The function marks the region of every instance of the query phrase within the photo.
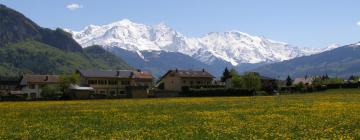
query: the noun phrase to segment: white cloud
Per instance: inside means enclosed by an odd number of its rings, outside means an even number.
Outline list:
[[[66,7],[67,9],[72,10],[76,10],[80,8],[83,8],[83,6],[79,4],[75,3],[71,3],[73,4],[68,4]]]

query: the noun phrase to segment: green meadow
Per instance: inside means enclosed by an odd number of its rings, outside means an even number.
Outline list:
[[[360,88],[350,90],[329,90],[325,92],[315,93],[273,96],[239,97],[184,98],[126,99],[110,100],[51,101],[7,102],[0,102],[0,139],[316,139],[320,138],[331,139],[360,139]]]

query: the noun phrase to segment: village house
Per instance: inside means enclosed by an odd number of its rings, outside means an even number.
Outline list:
[[[137,70],[138,71],[130,70],[116,70],[112,71],[100,70],[79,70],[75,71],[80,75],[80,86],[84,87],[88,86],[93,88],[96,95],[102,95],[108,97],[127,97],[140,98],[147,97],[148,91],[151,86],[152,86],[153,82],[153,76],[148,72]]]
[[[41,98],[41,92],[43,87],[47,85],[54,85],[59,84],[59,76],[57,75],[23,75],[20,82],[21,92],[21,94],[23,94],[27,96],[27,99],[34,99]]]
[[[315,78],[313,77],[306,77],[308,76],[300,78],[295,78],[293,84],[296,85],[300,83],[303,83],[305,85],[312,85],[313,82]]]
[[[183,86],[184,87],[203,86],[207,86],[212,85],[213,79],[215,77],[208,72],[203,69],[201,70],[180,70],[176,69],[174,70],[170,70],[162,76],[157,84],[157,87],[164,90],[170,91],[174,91],[178,92],[182,91]]]

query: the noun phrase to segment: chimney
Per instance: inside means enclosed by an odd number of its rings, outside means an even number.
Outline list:
[[[178,72],[178,69],[176,68],[175,72]]]
[[[48,81],[48,75],[46,75],[44,81]]]
[[[120,76],[120,71],[118,70],[116,74],[116,76]]]
[[[133,78],[134,74],[133,70],[132,72],[131,70],[130,77],[128,78]]]
[[[205,69],[203,67],[202,72],[205,72]]]

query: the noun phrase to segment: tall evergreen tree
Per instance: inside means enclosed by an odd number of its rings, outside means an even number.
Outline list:
[[[291,86],[293,82],[290,76],[288,75],[287,79],[286,80],[286,84],[287,86]]]
[[[221,77],[221,81],[224,82],[228,79],[232,77],[230,72],[227,67],[226,67],[223,73],[223,76]]]

